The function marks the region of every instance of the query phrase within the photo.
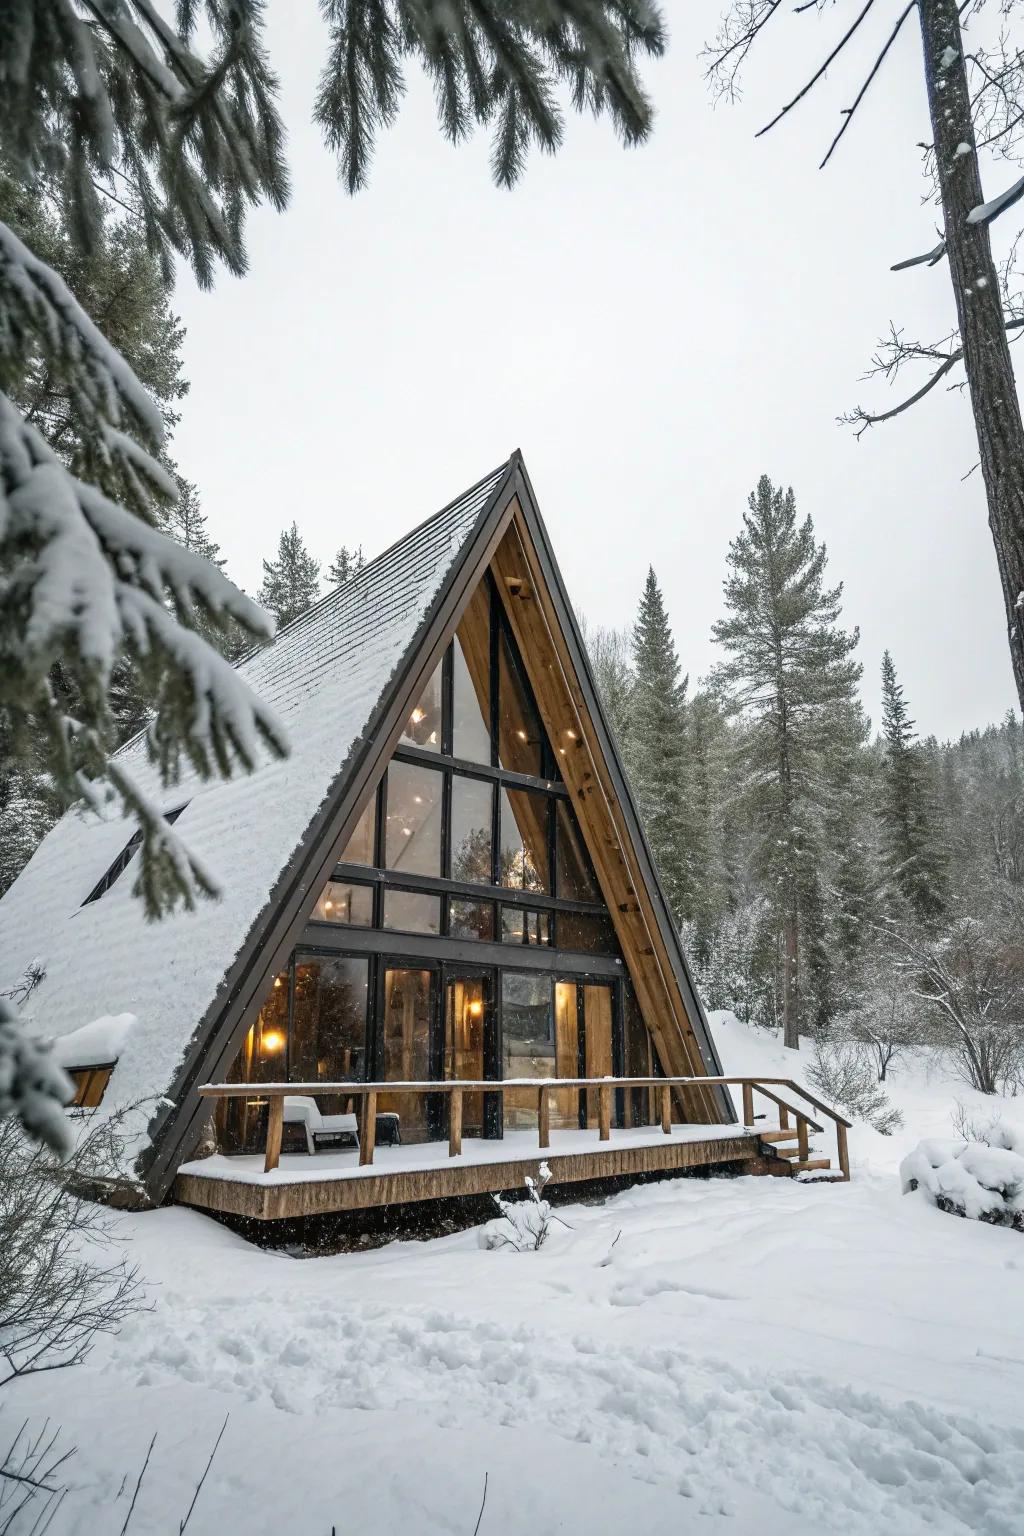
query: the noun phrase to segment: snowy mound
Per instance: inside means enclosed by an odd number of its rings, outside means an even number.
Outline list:
[[[973,1219],[1011,1226],[1024,1232],[1024,1130],[999,1123],[985,1131],[986,1141],[957,1142],[934,1139],[923,1140],[900,1164],[900,1176],[904,1193],[916,1191],[943,1210]]]
[[[54,1044],[53,1053],[55,1060],[63,1067],[70,1070],[114,1063],[118,1060],[130,1030],[138,1021],[132,1012],[100,1017],[57,1039]]]

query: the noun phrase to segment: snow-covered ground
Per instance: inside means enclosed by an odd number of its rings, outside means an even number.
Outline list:
[[[399,1531],[405,1536],[473,1535],[486,1473],[489,1487],[479,1536],[542,1536],[556,1532],[793,1536],[809,1533],[1022,1536],[1024,1520],[1024,1238],[1012,1231],[954,1219],[899,1193],[899,1158],[924,1135],[948,1135],[954,1100],[992,1112],[987,1102],[918,1060],[897,1070],[890,1089],[908,1124],[890,1139],[858,1126],[852,1135],[853,1183],[822,1188],[779,1179],[681,1180],[624,1192],[603,1204],[559,1208],[566,1222],[539,1254],[482,1250],[476,1232],[308,1261],[256,1249],[199,1214],[173,1208],[124,1221],[153,1305],[75,1371],[24,1381],[0,1407],[0,1432],[12,1435],[26,1415],[60,1421],[78,1452],[67,1472],[73,1489],[50,1529],[52,1536],[118,1536],[149,1442],[158,1435],[129,1528],[130,1536],[169,1536],[185,1513],[226,1414],[231,1415],[188,1535]],[[716,1027],[727,1070],[799,1076],[804,1059],[726,1019]],[[1024,1122],[1024,1105],[1007,1104],[1003,1117]]]

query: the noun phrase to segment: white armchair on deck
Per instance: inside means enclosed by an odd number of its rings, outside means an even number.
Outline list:
[[[355,1113],[322,1115],[314,1098],[308,1096],[290,1095],[283,1098],[283,1123],[288,1124],[299,1123],[304,1126],[307,1151],[311,1156],[316,1152],[318,1142],[350,1138],[355,1149],[359,1149],[358,1119]]]

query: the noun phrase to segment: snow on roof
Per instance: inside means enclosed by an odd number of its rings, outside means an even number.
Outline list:
[[[73,807],[50,832],[0,903],[0,993],[19,984],[31,962],[40,961],[46,973],[20,1011],[39,1032],[61,1038],[102,1017],[129,1012],[137,1019],[124,1041],[108,1099],[112,1108],[164,1094],[236,955],[266,906],[269,895],[349,757],[363,738],[379,699],[409,649],[434,598],[507,467],[503,465],[455,502],[425,522],[280,632],[275,642],[242,660],[239,669],[255,692],[276,711],[291,739],[291,757],[228,781],[200,781],[190,768],[175,787],[162,790],[140,739],[125,746],[122,756],[133,777],[168,810],[188,802],[176,829],[222,885],[222,898],[147,924],[140,899],[132,895],[133,865],[96,901],[81,905],[132,836],[131,821]]]
[[[70,1070],[111,1064],[118,1060],[130,1031],[137,1021],[132,1013],[102,1016],[56,1039],[53,1054],[59,1065]]]

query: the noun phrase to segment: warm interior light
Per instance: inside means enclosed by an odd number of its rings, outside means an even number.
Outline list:
[[[437,731],[432,731],[427,739],[430,744],[436,744],[438,740]]]
[[[419,705],[412,712],[410,718],[412,723],[417,725],[423,721],[426,717],[426,712]]]
[[[479,1017],[483,1011],[483,1005],[481,1001],[477,1000],[472,1000],[467,1006],[467,1011],[471,1017]]]
[[[334,904],[330,899],[324,902],[324,907],[326,911],[332,910]]]
[[[526,731],[522,729],[518,729],[516,733],[519,739],[523,741],[527,741],[528,739]]]
[[[274,1054],[280,1051],[284,1045],[284,1035],[279,1031],[273,1030],[263,1032],[261,1040],[261,1049],[264,1054]]]
[[[404,835],[408,837],[412,835],[412,829],[408,827],[404,827],[402,830]]]
[[[414,795],[414,803],[419,804],[423,804],[423,797],[419,795]]]
[[[279,975],[276,979],[275,977],[274,986],[276,988],[280,988],[282,984],[282,979]]]
[[[560,755],[566,755],[566,749],[562,746],[559,750]]]
[[[576,737],[576,733],[572,728],[567,728],[566,735],[572,740],[578,739]]]

